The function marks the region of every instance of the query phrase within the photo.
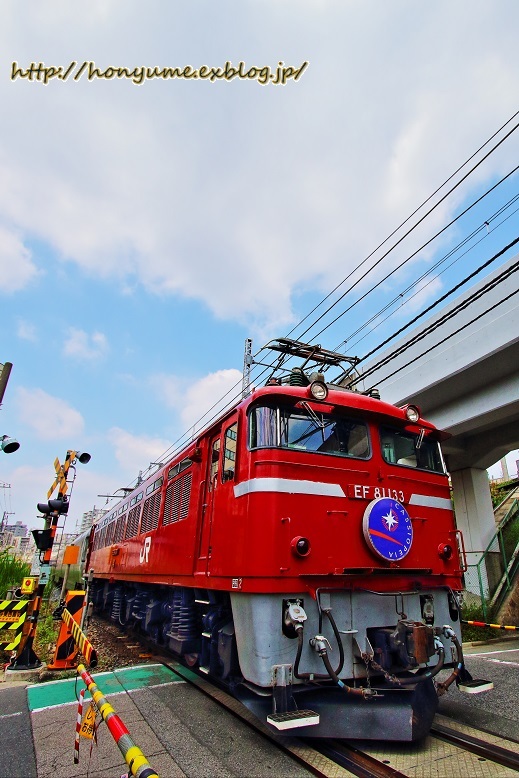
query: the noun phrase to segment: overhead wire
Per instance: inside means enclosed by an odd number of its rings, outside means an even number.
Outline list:
[[[350,340],[367,328],[383,314],[397,303],[401,303],[398,310],[409,302],[418,294],[428,287],[431,283],[458,262],[484,240],[490,234],[500,227],[519,210],[519,208],[515,210],[490,230],[490,224],[519,199],[519,193],[506,203],[484,222],[461,241],[452,249],[417,278],[411,282],[388,303],[383,306],[380,310],[365,321],[353,332],[334,348],[339,350],[348,344]],[[486,231],[484,235],[469,247],[466,251],[459,255],[424,285],[419,286],[420,283],[430,276],[461,248],[482,231]],[[395,310],[383,319],[365,335],[351,346],[355,346],[391,317],[395,312]],[[406,300],[403,299],[407,293],[416,287],[418,287],[416,292]]]
[[[298,337],[303,337],[320,321],[376,267],[477,169],[519,127],[518,122],[444,195],[358,279]],[[518,110],[460,166],[378,246],[361,262],[308,313],[289,331],[287,338],[300,326],[336,291],[403,227],[437,194],[506,127],[519,115]],[[189,431],[184,433],[160,456],[160,460],[178,451],[194,437],[191,431],[204,422],[206,426],[216,419],[222,412],[221,404],[241,383],[241,378],[193,424]],[[516,171],[519,167],[518,165],[460,214],[382,280],[370,289],[361,299],[379,286],[385,280],[422,250]],[[361,300],[358,300],[313,337],[318,337]],[[276,359],[269,366],[265,366],[255,377],[255,381],[275,366]],[[226,404],[224,410],[240,399],[241,393],[237,393]],[[212,410],[219,408],[209,419],[205,418]],[[262,347],[253,357],[254,360],[266,347]]]
[[[506,302],[514,296],[519,293],[519,288],[518,288],[486,310],[454,331],[445,336],[442,340],[434,344],[430,347],[404,364],[399,366],[396,370],[377,381],[377,386],[392,377],[398,372],[400,372],[421,358],[445,343],[445,342],[461,332],[479,320],[483,318],[486,314],[490,313]],[[368,394],[375,386],[364,391]]]
[[[376,267],[443,202],[507,139],[519,127],[518,123],[491,149],[444,195],[400,238],[358,279],[303,332],[299,337],[303,337],[320,321],[348,294]],[[417,251],[405,260],[408,261],[447,229],[467,211],[464,211],[432,238],[428,241]],[[513,170],[493,187],[492,187],[480,198],[470,207],[472,207],[499,185],[517,170],[519,165]],[[340,317],[340,316],[314,336],[317,337]],[[348,278],[360,267],[364,264],[364,261],[348,275]]]
[[[430,195],[395,229],[363,260],[343,279],[307,314],[290,330],[287,336],[289,336],[301,325],[355,273],[360,268],[404,226],[437,194],[481,151],[509,124],[519,115],[519,111],[517,111],[497,130],[469,157]],[[512,132],[516,130],[518,125],[513,128]],[[410,233],[406,233],[402,239],[403,239]],[[304,337],[304,333],[299,337]]]
[[[419,253],[429,245],[473,208],[519,169],[518,165],[497,182],[440,230],[411,254],[396,267],[388,273],[361,296],[359,297],[349,306],[317,333],[312,337],[317,338],[357,305],[389,278],[397,272]],[[352,285],[347,292],[321,315],[302,335],[302,338],[316,324],[349,292],[365,278],[367,274],[365,274]],[[390,253],[391,249],[371,268],[370,271],[380,263]]]
[[[386,322],[400,309],[396,309],[383,319],[382,319],[367,333],[352,344],[352,349],[369,335],[373,333],[380,326]],[[449,269],[458,261],[464,257],[470,251],[481,242],[485,238],[481,238],[480,240],[457,258],[439,273],[435,278],[437,278]],[[418,294],[436,279],[433,278],[425,285],[419,289],[405,301],[402,304],[402,306],[408,303]],[[519,212],[519,208],[511,213],[504,221]]]
[[[437,299],[408,322],[359,359],[357,364],[364,361],[382,348],[388,343],[418,321],[428,313],[443,302],[450,296],[471,280],[496,260],[502,256],[519,242],[518,236],[514,240],[498,252],[449,290]]]
[[[519,270],[519,260],[507,268],[458,304],[409,340],[368,368],[356,379],[352,381],[352,385],[368,377],[403,353],[454,317],[486,295],[502,282],[508,279],[511,275]],[[516,294],[518,289],[497,303],[452,333],[447,335],[439,342],[420,354],[414,356],[412,360],[404,365],[399,366],[398,371],[403,369],[461,331]],[[518,236],[503,252],[519,242]],[[392,373],[380,379],[380,383],[396,373]]]

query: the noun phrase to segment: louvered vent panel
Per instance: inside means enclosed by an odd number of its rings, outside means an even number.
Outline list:
[[[107,533],[105,543],[106,546],[111,545],[113,541],[113,539],[116,523],[117,522],[113,521],[108,525],[107,529]]]
[[[182,484],[179,519],[182,519],[187,517],[189,510],[189,505],[191,493],[192,473],[187,473],[182,480]]]
[[[141,526],[141,534],[157,528],[159,515],[160,501],[160,491],[157,491],[145,501]]]
[[[167,489],[166,493],[163,524],[166,525],[178,521],[187,517],[189,510],[189,506],[191,493],[192,475],[190,472],[185,475],[171,482]],[[160,504],[160,499],[157,505],[157,521]]]
[[[150,504],[151,498],[148,498],[144,503],[142,519],[141,526],[141,533],[145,533],[149,530],[148,521],[149,523],[150,508]]]
[[[168,525],[173,521],[172,512],[172,506],[173,488],[174,484],[172,482],[168,487],[166,493],[163,522],[163,525]]]
[[[173,485],[173,502],[172,509],[173,521],[178,521],[179,517],[180,495],[181,487],[181,483],[182,479],[177,479]]]
[[[157,491],[151,499],[153,504],[150,507],[150,530],[156,529],[158,527],[160,507],[161,497],[161,492]]]
[[[124,524],[126,519],[126,515],[121,515],[117,520],[117,524],[114,537],[114,542],[117,543],[123,539],[124,535]]]
[[[141,505],[137,505],[131,509],[129,513],[125,536],[126,539],[134,537],[137,533],[138,526],[139,522],[140,509]]]

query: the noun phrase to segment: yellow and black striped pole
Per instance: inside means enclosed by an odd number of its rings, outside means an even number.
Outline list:
[[[123,722],[101,692],[84,666],[80,664],[77,671],[86,685],[99,711],[128,766],[130,774],[138,778],[160,778],[149,764],[140,748],[136,746]]]
[[[97,652],[80,627],[78,621],[80,620],[83,608],[85,591],[74,591],[67,594],[67,605],[61,613],[62,625],[58,637],[53,661],[47,666],[49,670],[61,670],[77,666],[75,662],[78,648],[87,663],[91,668],[97,667]],[[79,607],[75,605],[76,599]]]
[[[463,620],[462,618],[461,623],[464,624],[480,627],[492,628],[496,629],[516,631],[519,630],[519,626],[511,625],[507,625],[491,623],[486,623],[478,621],[470,620]]]

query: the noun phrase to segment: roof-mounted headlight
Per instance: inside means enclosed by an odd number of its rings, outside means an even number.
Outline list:
[[[416,406],[412,405],[408,405],[405,409],[405,414],[408,420],[414,423],[418,422],[420,418],[421,412],[420,414],[420,409]]]
[[[311,383],[308,389],[310,395],[316,400],[322,401],[327,399],[328,393],[328,389],[325,383],[321,381],[316,380]]]

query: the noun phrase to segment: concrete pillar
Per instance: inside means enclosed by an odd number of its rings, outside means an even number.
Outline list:
[[[452,485],[457,527],[463,532],[468,564],[472,565],[477,563],[481,557],[482,553],[487,547],[496,530],[487,471],[482,469],[474,468],[467,468],[450,473]]]

